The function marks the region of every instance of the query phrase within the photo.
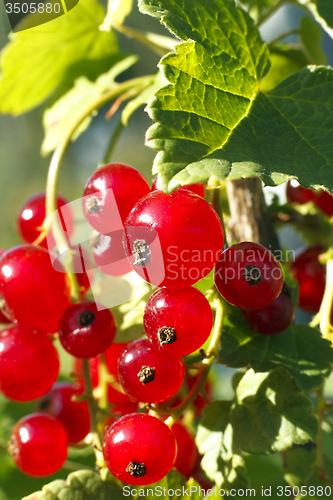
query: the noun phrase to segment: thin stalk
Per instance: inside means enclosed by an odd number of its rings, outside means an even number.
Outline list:
[[[97,415],[99,411],[99,408],[94,398],[93,394],[93,390],[90,372],[89,367],[89,361],[85,359],[83,361],[83,371],[85,387],[85,397],[87,401],[89,410],[91,429],[93,436],[93,441],[96,457],[96,465],[101,468],[105,467],[104,466],[104,461],[102,451],[102,444],[103,440],[99,433],[98,428],[98,422]]]
[[[168,37],[156,36],[156,38],[165,39],[166,43],[171,46],[165,47],[156,43],[150,39],[150,33],[142,32],[128,27],[123,25],[120,25],[112,21],[112,27],[129,38],[132,38],[138,41],[144,45],[148,47],[159,56],[162,57],[164,56],[173,49],[173,44],[174,40]]]
[[[275,13],[285,2],[286,4],[286,0],[279,0],[273,7],[269,9],[261,16],[259,18],[256,24],[259,27]]]
[[[75,462],[70,460],[66,460],[62,466],[62,468],[68,471],[73,472],[75,471],[84,469],[85,470],[89,470],[93,471],[94,469],[88,466]]]
[[[103,161],[103,165],[108,164],[111,160],[115,147],[122,132],[124,128],[124,126],[121,119],[121,114],[119,114],[118,121],[118,122],[115,127],[110,138],[109,142]]]
[[[77,301],[80,297],[80,290],[72,264],[72,254],[70,250],[70,246],[64,233],[58,217],[51,216],[57,209],[57,196],[60,168],[66,151],[71,141],[73,135],[82,122],[95,111],[111,100],[114,99],[131,88],[140,85],[148,85],[154,78],[153,74],[149,76],[139,77],[120,84],[115,88],[105,93],[87,106],[82,112],[70,128],[63,139],[54,152],[51,161],[48,173],[46,189],[46,216],[44,228],[46,232],[52,228],[53,233],[59,253],[68,252],[68,256],[64,263],[65,270],[68,274],[71,284],[72,300]]]
[[[205,383],[212,365],[218,354],[218,349],[222,327],[223,319],[223,308],[222,301],[218,296],[214,302],[215,318],[213,330],[209,346],[206,352],[206,356],[202,362],[202,367],[196,382],[187,396],[179,406],[175,408],[173,413],[165,422],[170,428],[200,393],[204,388]]]
[[[288,31],[287,31],[279,35],[270,41],[268,44],[270,46],[277,43],[287,37],[294,35],[298,35],[300,31],[298,30],[300,29],[293,29]]]

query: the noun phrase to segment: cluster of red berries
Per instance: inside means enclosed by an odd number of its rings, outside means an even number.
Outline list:
[[[289,203],[302,205],[312,201],[324,214],[332,218],[333,214],[333,196],[325,190],[314,190],[307,188],[302,187],[297,181],[293,180],[287,182],[286,193],[287,199]]]
[[[196,184],[175,190],[171,195],[163,193],[155,180],[152,190],[139,172],[125,164],[111,164],[100,168],[88,179],[82,199],[84,216],[95,231],[93,242],[93,256],[95,263],[106,274],[121,275],[134,270],[139,276],[159,289],[152,294],[145,307],[143,321],[147,337],[125,344],[114,343],[116,325],[112,311],[83,296],[89,288],[91,277],[83,264],[86,258],[74,253],[74,265],[82,294],[80,302],[71,304],[69,282],[60,261],[53,256],[53,266],[41,232],[45,215],[45,194],[38,194],[26,201],[20,212],[18,222],[19,232],[26,243],[4,252],[0,260],[0,291],[3,321],[15,323],[0,331],[0,389],[7,397],[16,401],[28,401],[43,397],[38,404],[38,413],[26,416],[15,425],[10,442],[10,450],[18,466],[28,474],[41,476],[57,471],[66,459],[68,444],[78,443],[91,431],[87,401],[77,399],[84,394],[85,384],[82,375],[82,359],[89,359],[93,388],[99,387],[101,357],[103,353],[108,373],[107,398],[112,407],[112,416],[107,420],[103,451],[106,465],[114,476],[127,483],[137,485],[150,484],[163,478],[173,466],[188,477],[195,467],[197,452],[192,436],[182,424],[174,424],[171,430],[164,422],[148,414],[135,413],[139,403],[169,407],[179,404],[179,392],[182,386],[188,391],[194,379],[186,375],[182,357],[199,350],[209,337],[213,323],[212,310],[206,297],[191,285],[203,278],[215,267],[215,284],[220,293],[228,302],[242,310],[250,327],[265,335],[276,334],[284,330],[293,320],[294,310],[279,264],[271,252],[260,245],[247,242],[234,245],[223,251],[224,238],[222,224],[216,212],[204,198],[204,184]],[[63,348],[75,358],[76,383],[56,383],[59,370],[58,354],[48,334],[58,333]],[[64,199],[58,197],[58,209],[63,227],[69,235],[74,227]],[[198,397],[194,403],[199,412],[206,403]],[[53,236],[48,236],[48,248],[54,244]]]

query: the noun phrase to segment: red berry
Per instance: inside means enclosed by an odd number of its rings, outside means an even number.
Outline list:
[[[44,191],[40,193],[37,193],[28,198],[21,207],[17,217],[17,223],[18,231],[23,241],[30,243],[34,243],[39,237],[41,233],[41,229],[46,215],[46,195]],[[57,196],[57,208],[63,229],[70,236],[73,231],[73,224],[71,211],[67,200],[61,196]],[[49,234],[48,237],[39,242],[39,245],[45,248],[52,248],[56,245],[52,234]]]
[[[18,325],[5,328],[0,333],[0,384],[1,392],[8,398],[17,401],[30,401],[38,398],[48,392],[58,377],[59,369],[59,361],[57,352],[49,338],[39,330]]]
[[[203,199],[205,196],[205,187],[203,183],[193,183],[195,184],[190,184],[182,186],[176,189],[182,189],[193,192],[194,193],[202,197]],[[153,182],[152,186],[151,191],[160,190],[162,189],[159,186],[158,180],[158,176],[156,176]]]
[[[133,168],[127,165],[119,163],[111,163],[100,168],[89,178],[84,190],[83,209],[86,218],[93,228],[99,232],[105,234],[122,229],[122,224],[135,204],[144,196],[150,192],[149,185],[140,172]]]
[[[267,306],[261,309],[247,311],[243,309],[243,313],[247,322],[252,329],[263,335],[275,335],[285,330],[292,322],[294,318],[294,307],[289,292],[284,286],[280,295],[271,303]]]
[[[188,191],[180,189],[169,195],[159,191],[155,191],[138,202],[125,222],[125,250],[135,271],[144,279],[157,286],[172,288],[183,288],[194,283],[208,274],[216,263],[223,247],[223,231],[221,222],[216,212],[204,199]]]
[[[299,285],[299,307],[313,314],[318,313],[324,293],[326,280],[326,267],[320,263],[318,257],[324,251],[322,247],[316,246],[318,247],[311,247],[301,251],[297,256],[294,262],[291,263],[290,270],[293,278],[297,280]]]
[[[180,388],[182,384],[184,376],[184,364],[181,358],[166,355],[157,350],[147,339],[139,339],[130,343],[120,356],[118,364],[118,375],[119,381],[126,393],[133,398],[141,402],[148,403],[160,403],[167,400],[176,394]]]
[[[68,251],[73,252],[72,257],[72,263],[73,269],[76,274],[77,281],[80,288],[81,296],[83,297],[85,293],[89,290],[91,281],[93,281],[94,273],[93,265],[91,263],[87,252],[80,245],[74,249],[72,248]],[[63,272],[64,270],[63,264],[67,256],[67,252],[65,252],[55,259],[53,263],[53,266],[56,271]]]
[[[39,328],[48,333],[55,333],[58,329],[58,321],[70,304],[70,286],[67,275],[63,272],[57,272],[52,266],[49,253],[43,248],[28,244],[14,247],[3,254],[0,260],[0,295],[3,300],[5,314],[12,320],[25,326]]]
[[[210,335],[213,323],[213,315],[209,303],[203,294],[195,288],[189,287],[187,288],[173,290],[167,289],[162,289],[158,290],[151,296],[146,305],[144,313],[144,327],[148,337],[155,347],[159,349],[163,353],[175,356],[183,356],[192,353],[201,347]]]
[[[222,254],[215,268],[214,277],[216,286],[223,297],[231,304],[242,309],[260,309],[269,304],[278,297],[282,289],[283,283],[283,273],[280,265],[271,252],[263,246],[256,243],[248,242],[243,242],[227,248]]]
[[[103,235],[99,233],[94,237],[92,242],[93,250],[93,257],[96,264],[103,273],[113,276],[120,276],[128,273],[132,271],[130,264],[126,256],[123,244],[123,238],[124,230],[114,232],[109,235]]]
[[[68,440],[70,444],[76,444],[86,437],[90,430],[90,421],[88,405],[86,401],[76,401],[72,398],[82,396],[82,389],[69,382],[60,382],[55,384],[49,392],[39,401],[37,410],[42,413],[46,413],[55,417],[62,423],[68,435]]]
[[[206,395],[205,399],[200,393],[193,402],[193,406],[195,407],[195,416],[198,417],[202,414],[202,410],[209,404],[209,400],[211,400],[213,395],[212,385],[209,379],[207,379],[204,388]],[[198,375],[187,375],[186,382],[187,387],[189,392],[192,389],[198,378]]]
[[[103,306],[97,304],[93,301],[89,300],[85,300],[73,305],[67,310],[59,322],[59,338],[66,351],[78,358],[92,358],[103,352],[109,347],[115,336],[116,332],[116,326],[113,314],[107,309],[102,309]]]
[[[128,484],[139,485],[145,485],[154,483],[162,479],[171,469],[175,461],[177,448],[175,438],[172,432],[163,422],[152,416],[145,414],[131,414],[121,418],[109,428],[104,440],[103,451],[106,466],[115,477]]]
[[[9,451],[13,457],[16,464],[24,473],[34,476],[40,477],[49,475],[55,473],[61,468],[67,457],[67,434],[65,428],[55,417],[44,414],[36,413],[28,415],[17,422],[12,431],[9,447]]]
[[[193,437],[185,427],[181,423],[176,422],[171,429],[176,439],[177,447],[177,453],[176,460],[174,466],[178,471],[179,473],[188,478],[195,467],[198,454],[197,448]]]
[[[333,197],[330,193],[326,192],[328,191],[320,190],[314,201],[314,202],[318,208],[328,216],[331,217],[333,216]]]
[[[316,197],[316,192],[311,189],[302,187],[296,180],[292,180],[287,182],[286,190],[286,194],[288,202],[291,203],[301,204],[305,204],[311,201],[314,201]]]
[[[11,322],[11,320],[4,315],[1,309],[0,310],[0,324],[10,324]],[[0,250],[0,258],[6,251],[7,250],[1,249]],[[0,307],[2,307],[1,304],[0,302]]]

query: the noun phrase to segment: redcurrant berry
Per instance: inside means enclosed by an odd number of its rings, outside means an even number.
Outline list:
[[[205,187],[203,183],[193,183],[195,184],[190,184],[182,186],[176,189],[182,189],[193,192],[193,193],[198,195],[202,197],[203,199],[205,196]],[[156,176],[153,182],[152,186],[151,191],[160,190],[162,189],[159,187],[158,176]]]
[[[291,180],[287,182],[286,191],[286,196],[289,203],[304,204],[315,200],[316,196],[316,192],[311,189],[302,187],[296,180]]]
[[[224,298],[233,305],[242,309],[259,309],[264,307],[269,304],[278,297],[281,292],[283,284],[283,273],[280,265],[272,253],[264,247],[256,243],[248,242],[243,242],[227,248],[222,254],[215,268],[214,276],[216,287]]]
[[[162,289],[158,290],[151,296],[146,305],[144,313],[144,327],[148,337],[155,347],[166,354],[177,356],[183,356],[192,353],[201,347],[210,335],[213,323],[213,315],[209,303],[203,294],[193,287],[173,290],[167,289]]]
[[[37,193],[28,198],[21,207],[17,217],[17,223],[18,231],[23,241],[29,243],[33,243],[41,236],[42,227],[46,214],[46,194],[43,192]],[[57,196],[57,208],[63,229],[69,236],[72,234],[73,230],[72,214],[67,200],[61,196]],[[45,248],[53,248],[55,245],[53,235],[48,235],[48,237],[39,242],[39,245]]]
[[[122,224],[138,200],[150,192],[149,185],[140,172],[133,168],[127,165],[119,163],[111,163],[98,169],[88,180],[84,190],[83,209],[86,218],[93,228],[99,232],[105,234],[122,229]],[[116,219],[119,212],[121,221]]]
[[[188,191],[180,189],[169,195],[159,191],[154,191],[136,204],[125,223],[125,249],[133,268],[143,279],[157,286],[172,288],[183,288],[194,283],[208,274],[215,264],[223,247],[223,233],[221,221],[212,207],[202,198]]]
[[[102,353],[111,345],[116,333],[116,326],[114,317],[111,311],[107,309],[102,309],[103,306],[97,304],[93,301],[87,299],[82,302],[72,305],[65,313],[59,322],[59,338],[66,351],[78,358],[92,358]]]
[[[177,447],[177,454],[174,466],[178,471],[179,473],[188,478],[195,467],[198,454],[197,448],[193,437],[185,427],[181,423],[176,422],[171,429],[176,439]]]
[[[69,382],[60,382],[55,384],[49,392],[38,402],[37,411],[51,415],[57,418],[63,425],[68,435],[68,440],[70,444],[76,444],[86,437],[90,430],[90,421],[88,405],[86,401],[76,401],[72,399],[82,395],[82,389]]]
[[[181,358],[170,356],[160,352],[150,343],[148,339],[139,339],[130,343],[120,356],[118,364],[118,375],[119,381],[125,392],[133,398],[141,402],[148,403],[160,403],[167,400],[176,394],[182,384],[184,376],[184,364]]]
[[[55,333],[58,329],[58,321],[70,304],[70,286],[68,278],[64,270],[57,272],[52,266],[49,253],[43,248],[28,244],[14,247],[3,254],[0,260],[0,294],[3,305],[3,311],[8,318],[25,326],[40,328],[47,333]]]
[[[298,281],[299,287],[299,307],[313,314],[318,313],[324,293],[326,280],[326,267],[320,263],[318,257],[324,251],[322,247],[316,246],[318,247],[311,247],[301,251],[296,257],[296,259],[291,263],[290,270],[293,277]]]
[[[8,398],[17,401],[30,401],[38,398],[44,395],[52,386],[58,377],[59,369],[59,361],[57,352],[49,338],[39,330],[18,325],[5,328],[0,333],[0,384],[1,392]]]
[[[120,276],[128,273],[132,271],[130,264],[126,256],[123,244],[123,238],[124,230],[114,232],[109,235],[103,235],[99,233],[94,237],[92,242],[93,250],[93,257],[96,264],[103,273],[113,276]]]
[[[294,318],[294,308],[288,288],[284,285],[281,293],[276,299],[267,306],[261,309],[247,311],[243,309],[243,313],[247,322],[252,329],[263,335],[275,335],[285,330],[292,322]]]
[[[330,193],[326,192],[328,191],[320,190],[314,201],[314,202],[318,208],[328,216],[331,217],[333,216],[333,197]]]
[[[61,423],[54,417],[49,415],[37,413],[28,415],[17,422],[12,432],[8,450],[11,454],[17,466],[25,473],[34,476],[40,477],[49,475],[55,473],[61,468],[67,457],[67,434],[65,429]]]
[[[112,474],[117,478],[126,483],[136,485],[145,485],[154,483],[162,479],[171,469],[175,461],[177,449],[176,441],[173,433],[163,422],[152,416],[145,414],[131,414],[121,418],[110,427],[105,437],[103,447],[103,453],[106,465]]]
[[[213,396],[213,390],[211,380],[207,379],[204,388],[206,394],[204,398],[200,393],[193,402],[193,405],[195,409],[195,416],[197,417],[201,416],[203,410],[209,403]],[[191,375],[187,374],[186,383],[189,392],[191,390],[198,379],[198,375]]]
[[[0,324],[10,324],[11,322],[11,320],[4,315],[2,311],[2,309],[0,309]],[[1,249],[0,250],[0,258],[6,251],[7,250]],[[1,304],[0,302],[0,306],[1,308]]]

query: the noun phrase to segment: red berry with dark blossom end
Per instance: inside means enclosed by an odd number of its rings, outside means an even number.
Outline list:
[[[209,337],[213,323],[213,316],[211,308],[208,301],[202,293],[193,287],[178,289],[159,289],[150,297],[146,305],[144,313],[144,327],[149,339],[157,349],[166,354],[177,356],[184,356],[193,352],[200,348]]]
[[[87,401],[76,401],[73,399],[81,396],[83,391],[77,386],[69,382],[57,382],[52,388],[38,403],[37,407],[37,411],[51,415],[57,418],[64,426],[68,435],[68,440],[70,444],[76,444],[85,438],[90,431],[90,423],[89,410]]]
[[[192,192],[202,197],[203,199],[205,196],[205,187],[203,183],[193,183],[195,184],[190,184],[181,186],[176,189],[184,189]],[[153,182],[152,186],[151,191],[160,190],[162,189],[159,187],[158,176],[156,176]]]
[[[58,329],[58,321],[70,304],[70,284],[64,269],[58,273],[52,266],[49,253],[44,248],[28,244],[23,244],[10,249],[3,254],[0,260],[0,293],[4,314],[11,320],[24,326],[40,328],[47,333],[55,333]]]
[[[44,191],[33,195],[26,200],[20,209],[17,218],[17,223],[18,231],[23,241],[29,243],[33,243],[41,236],[42,228],[46,214],[46,195]],[[71,210],[66,199],[59,195],[57,197],[57,209],[62,225],[63,230],[70,236],[73,232],[73,219]],[[49,235],[37,244],[40,246],[51,249],[55,246],[55,241],[52,234],[47,234]]]
[[[103,273],[113,276],[119,276],[124,275],[132,271],[130,264],[126,256],[123,244],[123,239],[124,231],[120,230],[109,234],[110,235],[105,235],[98,233],[95,235],[92,241],[93,256],[95,263]]]
[[[260,309],[266,306],[275,300],[281,292],[283,284],[283,273],[280,265],[272,253],[264,247],[256,243],[248,242],[243,242],[231,246],[223,251],[215,268],[214,277],[215,283],[217,288],[223,297],[231,304],[242,309]]]
[[[132,210],[125,223],[125,237],[124,244],[126,253],[134,270],[145,280],[159,287],[176,288],[183,288],[193,284],[207,275],[215,265],[222,249],[224,240],[222,224],[215,210],[202,198],[188,191],[180,189],[170,194],[166,194],[160,191],[154,191],[139,201]]]
[[[26,416],[17,422],[12,431],[8,450],[12,456],[17,466],[25,473],[32,476],[41,477],[55,473],[61,468],[67,457],[67,443],[68,439],[66,431],[60,421],[53,416],[39,413],[35,413]]]
[[[196,464],[198,453],[194,438],[184,426],[177,422],[171,427],[171,429],[176,439],[177,445],[177,453],[176,460],[174,466],[178,471],[181,474],[187,478],[189,478]]]
[[[311,201],[314,201],[316,197],[316,191],[311,189],[302,187],[296,180],[291,180],[287,182],[286,191],[286,196],[289,203],[301,204],[305,204]]]
[[[106,466],[116,478],[128,484],[135,485],[146,485],[154,483],[162,479],[165,475],[169,473],[175,461],[177,450],[176,440],[173,433],[165,423],[152,416],[145,414],[130,414],[121,418],[110,427],[105,437],[103,447],[103,453]]]
[[[0,391],[8,398],[17,401],[29,401],[34,400],[42,396],[48,392],[57,379],[59,371],[59,360],[57,352],[49,338],[41,331],[19,325],[15,325],[3,329],[0,333]]]
[[[102,353],[111,345],[116,333],[116,326],[114,317],[111,311],[98,304],[90,300],[84,300],[79,303],[72,305],[65,313],[59,322],[59,338],[64,349],[75,357],[88,359],[96,356]]]
[[[107,234],[113,231],[121,230],[123,224],[129,213],[137,202],[144,196],[150,192],[149,185],[140,172],[128,165],[120,163],[111,163],[96,170],[93,175],[89,178],[86,184],[83,195],[83,211],[86,218],[90,225],[100,233]]]
[[[295,259],[291,264],[290,271],[294,279],[298,280],[299,288],[299,294],[298,298],[299,302],[299,307],[313,314],[318,313],[324,293],[326,280],[326,266],[320,263],[319,257],[324,251],[323,247],[317,246],[315,247],[311,247],[301,250],[297,255]]]
[[[184,377],[184,364],[181,358],[170,356],[160,352],[152,345],[148,339],[139,339],[130,343],[120,356],[118,364],[118,375],[119,381],[125,392],[131,397],[141,402],[148,403],[160,403],[169,399],[175,395],[181,387]]]
[[[293,321],[295,312],[288,288],[284,285],[281,294],[271,303],[267,306],[261,309],[247,311],[243,309],[243,313],[247,322],[252,329],[263,335],[275,335],[285,330]]]

